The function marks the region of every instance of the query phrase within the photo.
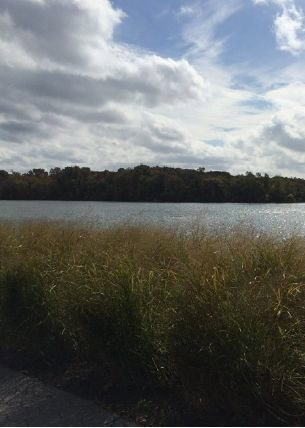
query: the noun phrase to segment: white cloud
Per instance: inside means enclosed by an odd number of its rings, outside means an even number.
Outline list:
[[[295,5],[294,0],[253,0],[255,4],[274,4],[281,8],[281,12],[277,14],[274,20],[274,30],[278,46],[280,50],[287,51],[294,55],[300,54],[305,48],[305,19],[303,11]]]
[[[211,58],[215,58],[219,56],[223,49],[225,43],[225,39],[220,39],[215,37],[216,28],[240,9],[241,5],[241,0],[227,0],[224,2],[221,0],[208,0],[204,2],[196,1],[191,4],[193,5],[184,6],[184,11],[194,18],[184,26],[183,37],[187,47],[187,57],[192,59],[204,56]],[[190,12],[192,9],[192,15]]]
[[[305,79],[297,81],[293,81],[292,77],[296,73],[292,73],[290,68],[282,70],[274,79],[275,87],[264,91],[264,100],[274,107],[265,113],[261,112],[253,116],[257,123],[250,126],[248,134],[243,130],[235,134],[231,133],[229,139],[229,144],[233,150],[237,150],[238,153],[242,152],[245,156],[242,162],[243,170],[248,165],[250,170],[265,171],[272,174],[305,176],[305,102],[302,101],[305,94]],[[276,82],[281,82],[281,85],[277,85]],[[290,81],[287,81],[287,76]]]
[[[275,31],[278,44],[280,49],[289,52],[293,54],[297,54],[305,49],[305,37],[304,16],[302,12],[295,7],[295,5],[291,5],[290,7],[284,7],[282,14],[278,15],[275,20]]]
[[[195,8],[188,5],[182,5],[179,10],[178,15],[183,16],[191,16],[196,14],[196,10]]]

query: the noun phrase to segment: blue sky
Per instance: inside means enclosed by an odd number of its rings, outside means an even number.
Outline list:
[[[127,15],[122,24],[117,30],[115,34],[116,39],[157,53],[161,55],[176,58],[182,56],[184,51],[183,42],[181,35],[183,20],[178,14],[181,7],[183,7],[183,1],[179,0],[166,1],[158,0],[153,1],[133,0],[117,0],[112,2],[114,6],[122,9]]]
[[[225,169],[235,173],[251,170],[291,176],[305,176],[305,4],[302,0],[50,0],[1,0],[0,5],[0,132],[0,168],[24,170],[42,166],[46,168],[76,164],[97,169],[112,169],[140,164],[179,166],[189,168]]]
[[[188,45],[183,39],[183,28],[187,25],[192,25],[193,18],[196,13],[200,14],[206,7],[216,10],[221,8],[221,2],[215,0],[215,9],[211,0],[192,1],[174,0],[170,1],[158,0],[151,1],[135,0],[112,0],[113,6],[121,9],[126,13],[126,17],[116,31],[115,36],[116,40],[156,53],[163,56],[177,59],[186,56]],[[274,32],[274,17],[281,12],[276,1],[268,3],[262,7],[250,0],[244,0],[240,2],[230,2],[238,4],[238,10],[214,28],[215,34],[215,39],[226,39],[225,46],[218,59],[221,64],[228,67],[246,63],[250,67],[257,67],[284,68],[293,62],[290,50],[279,50]],[[305,8],[301,6],[301,2],[295,2],[299,11],[304,12]],[[245,76],[245,83],[249,83],[249,77]],[[204,33],[204,21],[201,28]],[[301,51],[298,56],[303,56]]]
[[[183,26],[193,20],[192,10],[199,13],[212,3],[210,0],[193,1],[173,0],[166,1],[162,0],[147,1],[139,0],[112,0],[113,6],[121,9],[126,13],[126,17],[116,31],[115,36],[116,40],[125,42],[162,55],[177,58],[183,56],[187,48],[183,40]],[[254,66],[267,63],[280,66],[284,66],[291,61],[291,53],[279,51],[274,33],[274,18],[279,12],[276,2],[260,6],[249,0],[243,0],[242,4],[235,13],[215,27],[215,38],[228,38],[225,49],[220,58],[223,64],[231,65],[247,61]],[[299,10],[303,10],[300,2],[295,2]],[[216,8],[221,8],[221,3],[215,0]]]

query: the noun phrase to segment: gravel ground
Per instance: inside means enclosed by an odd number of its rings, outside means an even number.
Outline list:
[[[19,372],[14,371],[0,364],[0,426],[50,426],[54,427],[61,426],[107,426],[111,427],[124,426],[135,426],[123,419],[103,409],[95,403],[81,398],[47,385],[36,379],[27,376]]]

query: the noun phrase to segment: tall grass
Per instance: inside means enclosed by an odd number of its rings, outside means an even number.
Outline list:
[[[89,229],[62,223],[37,223],[0,224],[0,350],[23,353],[55,365],[76,357],[87,363],[105,369],[114,383],[125,385],[134,384],[139,387],[155,385],[169,389],[200,423],[258,425],[274,424],[297,425],[305,422],[305,239],[296,237],[285,239],[267,236],[258,236],[252,230],[238,230],[228,233],[210,233],[197,227],[187,234],[176,230],[141,226],[120,226],[104,229]]]

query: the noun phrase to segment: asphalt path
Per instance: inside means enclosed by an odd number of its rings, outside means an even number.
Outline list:
[[[102,408],[96,403],[83,399],[43,383],[20,372],[14,371],[0,364],[0,426],[6,427],[15,426],[45,426],[58,427],[73,426],[77,427],[82,426],[107,426],[111,427],[124,426],[136,426]]]

